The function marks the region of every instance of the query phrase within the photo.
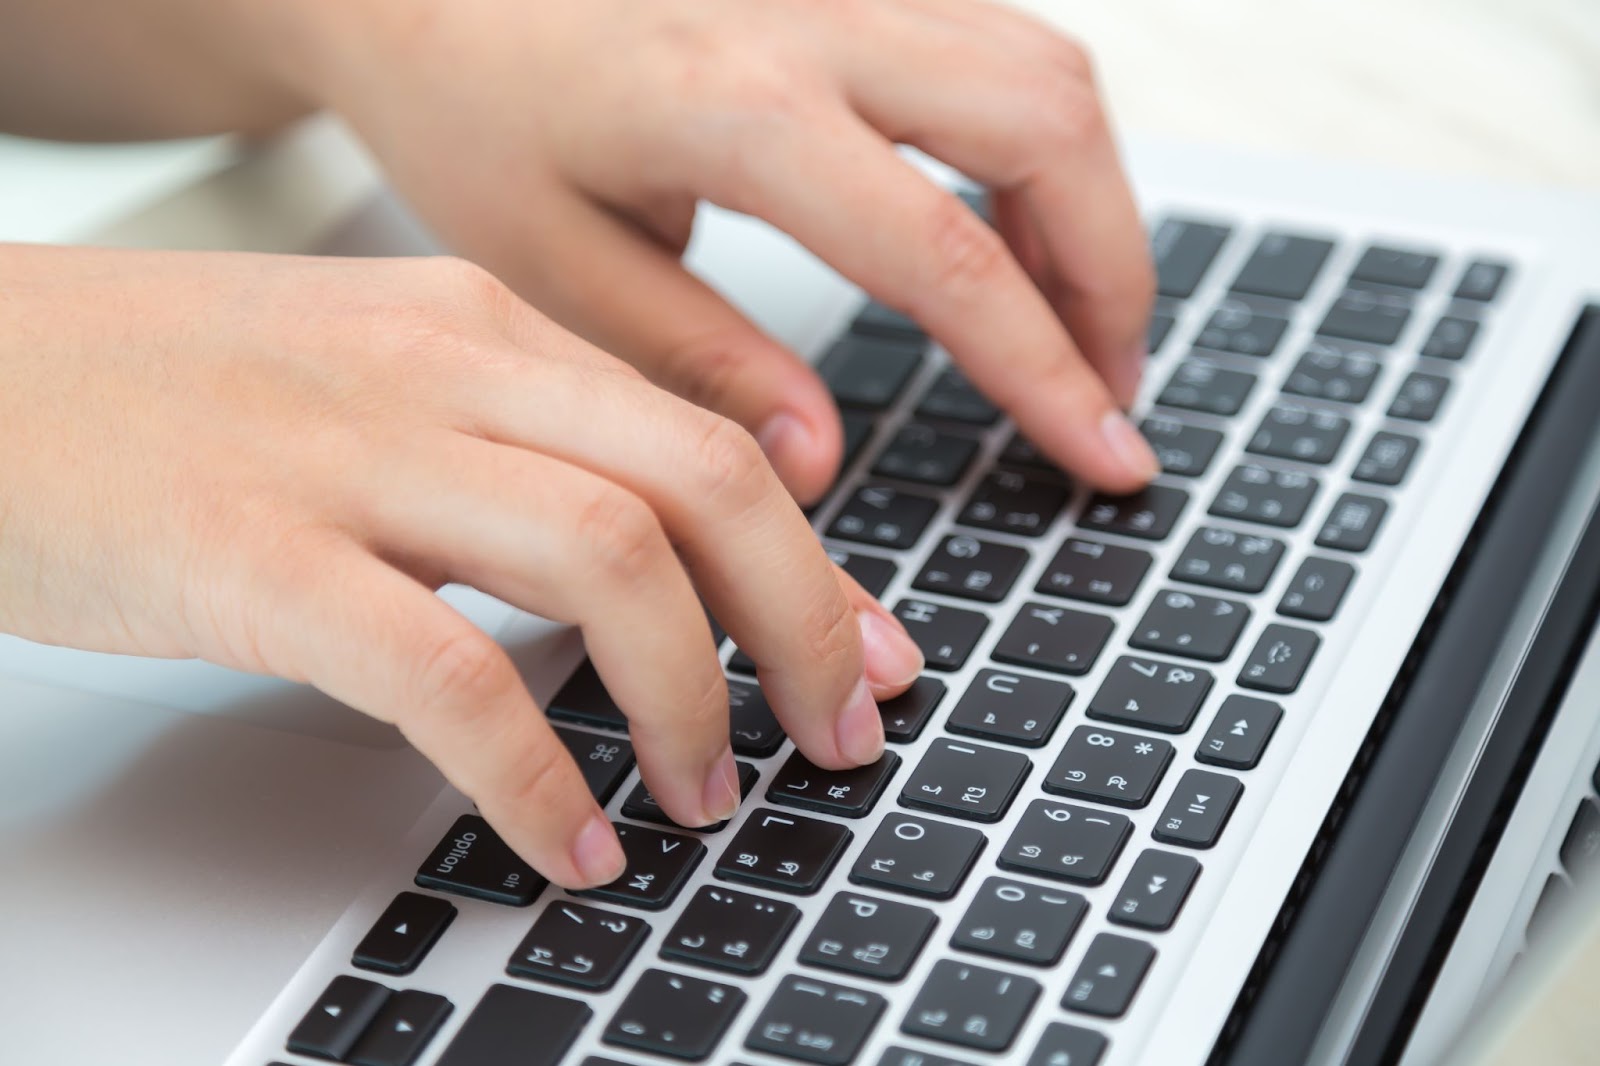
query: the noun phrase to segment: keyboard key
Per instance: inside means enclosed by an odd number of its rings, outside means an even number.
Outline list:
[[[1243,604],[1224,599],[1166,589],[1154,598],[1129,640],[1130,647],[1153,652],[1181,655],[1206,661],[1221,661],[1227,658],[1250,616],[1250,609]]]
[[[964,525],[1033,537],[1039,536],[1047,531],[1067,502],[1069,490],[1058,482],[1029,477],[1015,471],[998,470],[989,474],[980,484],[959,514],[957,521]]]
[[[1318,547],[1354,552],[1366,552],[1374,539],[1387,513],[1388,504],[1381,498],[1346,492],[1336,502],[1316,538],[1315,543]]]
[[[386,908],[353,952],[352,965],[359,968],[396,975],[408,974],[414,971],[454,919],[458,910],[446,900],[413,892],[400,892]]]
[[[988,625],[988,618],[981,613],[943,606],[925,601],[908,599],[898,603],[893,612],[921,651],[929,668],[941,670],[958,670],[963,666]]]
[[[1173,756],[1173,746],[1167,741],[1081,725],[1074,730],[1047,777],[1044,788],[1078,798],[1130,808],[1142,807],[1149,803]]]
[[[1055,464],[1042,453],[1033,443],[1017,432],[1013,433],[1000,455],[999,461],[1006,464],[1060,473]]]
[[[403,990],[391,996],[380,1013],[368,1027],[344,1061],[354,1066],[411,1066],[431,1041],[453,1010],[452,1004],[442,996],[416,990]]]
[[[1156,931],[1164,931],[1172,926],[1201,870],[1200,863],[1191,856],[1152,849],[1143,852],[1130,870],[1128,876],[1111,906],[1107,918],[1114,923]]]
[[[376,983],[349,976],[338,976],[331,981],[289,1036],[286,1047],[292,1053],[337,1061],[343,1061],[368,1026],[378,1015],[391,995],[389,989]]]
[[[966,535],[945,536],[935,549],[913,582],[914,589],[993,603],[1004,599],[1029,559],[1027,551],[1016,546],[983,541]]]
[[[1399,485],[1405,478],[1420,447],[1420,441],[1412,436],[1388,432],[1379,432],[1374,435],[1351,475],[1354,480],[1389,486]]]
[[[1058,962],[1088,910],[1087,900],[1078,894],[992,876],[986,880],[961,920],[950,942],[950,946],[978,953],[1040,966],[1050,966]]]
[[[1195,754],[1196,759],[1201,762],[1239,770],[1252,769],[1257,765],[1284,712],[1279,705],[1267,700],[1239,695],[1230,695],[1222,704]]]
[[[701,886],[661,944],[661,957],[747,975],[765,973],[799,919],[800,911],[792,904],[721,887]]]
[[[1040,984],[1028,978],[954,960],[941,960],[935,964],[902,1023],[901,1032],[984,1051],[1004,1051],[1013,1043],[1040,993]]]
[[[760,758],[774,754],[783,743],[785,735],[776,719],[764,694],[757,684],[730,678],[727,683],[730,703],[730,738],[733,749],[738,755]]]
[[[603,805],[608,802],[635,763],[634,751],[630,742],[621,738],[597,736],[593,734],[556,726],[554,731],[569,751],[597,803]]]
[[[825,770],[817,766],[799,752],[794,751],[768,787],[766,796],[770,803],[854,818],[862,817],[869,813],[900,766],[900,756],[887,751],[871,764],[838,771]]]
[[[1600,867],[1600,808],[1592,798],[1585,798],[1579,807],[1560,848],[1560,862],[1576,883],[1586,884]]]
[[[1087,712],[1087,717],[1180,734],[1188,729],[1213,684],[1213,677],[1208,671],[1195,667],[1124,655],[1115,662],[1091,702]]]
[[[890,1045],[877,1060],[877,1066],[972,1066],[972,1063],[939,1055],[932,1055],[919,1050]]]
[[[1435,418],[1449,388],[1451,380],[1442,376],[1414,371],[1405,378],[1387,412],[1390,417],[1420,422],[1430,421]]]
[[[1114,628],[1111,620],[1102,616],[1044,604],[1026,603],[998,642],[992,657],[1001,662],[1075,675],[1088,673]]]
[[[1155,956],[1155,949],[1144,942],[1112,934],[1101,934],[1096,936],[1074,975],[1061,1002],[1064,1009],[1105,1017],[1119,1017],[1127,1011]]]
[[[1276,469],[1248,463],[1236,467],[1226,480],[1209,511],[1212,515],[1240,519],[1285,528],[1293,528],[1301,522],[1319,487],[1315,478],[1297,471]]]
[[[1227,822],[1244,787],[1237,779],[1208,771],[1190,770],[1179,781],[1153,831],[1154,838],[1166,843],[1195,848],[1208,848],[1214,846]]]
[[[1285,545],[1274,538],[1215,527],[1199,527],[1191,537],[1170,575],[1174,579],[1239,593],[1255,593],[1263,590],[1275,571],[1284,553]]]
[[[829,548],[827,552],[829,559],[857,581],[868,594],[879,599],[897,574],[897,567],[892,561],[877,556],[856,552],[848,552],[835,548]]]
[[[1188,501],[1190,495],[1184,490],[1157,484],[1152,484],[1132,495],[1117,497],[1098,494],[1091,498],[1079,522],[1079,528],[1150,540],[1161,540],[1168,536]]]
[[[617,731],[627,731],[628,720],[608,692],[591,662],[586,658],[552,699],[546,713],[550,719],[569,721],[595,728]]]
[[[1214,311],[1193,342],[1197,347],[1247,356],[1268,357],[1275,351],[1289,325],[1287,318],[1258,309],[1241,300],[1229,299],[1223,301]]]
[[[998,861],[1004,867],[1074,882],[1093,885],[1103,882],[1114,864],[1130,832],[1132,822],[1120,815],[1050,800],[1037,800],[1030,804],[1018,826],[1006,844]]]
[[[504,984],[492,985],[454,1036],[435,1066],[503,1066],[507,1048],[518,1048],[519,1066],[558,1066],[593,1014],[590,1006],[576,1000]]]
[[[843,432],[843,451],[839,468],[841,472],[851,467],[858,458],[870,439],[875,428],[875,423],[870,415],[858,411],[842,410],[840,414]]]
[[[827,536],[896,549],[905,549],[914,545],[938,511],[938,501],[884,486],[868,485],[861,487],[844,503],[827,531]]]
[[[859,334],[879,335],[899,340],[915,340],[924,336],[921,327],[910,317],[876,301],[870,301],[863,308],[851,324],[849,332]]]
[[[1097,1066],[1107,1047],[1106,1038],[1097,1032],[1063,1023],[1051,1023],[1045,1030],[1043,1037],[1027,1061],[1026,1066]]]
[[[1118,546],[1072,536],[1066,540],[1046,569],[1036,588],[1040,593],[1113,606],[1121,606],[1130,602],[1152,561],[1150,554],[1139,549]]]
[[[973,438],[941,432],[923,423],[909,423],[900,429],[872,466],[875,475],[939,486],[953,485],[959,480],[977,454],[977,442]]]
[[[683,887],[706,853],[705,845],[691,838],[636,825],[615,823],[616,831],[627,860],[625,872],[616,881],[579,893],[590,897],[654,910],[667,907]]]
[[[791,975],[785,977],[752,1026],[744,1045],[748,1049],[798,1061],[833,1066],[847,1066],[856,1059],[886,1007],[886,1000],[880,995],[835,984]]]
[[[1242,668],[1237,681],[1242,687],[1280,694],[1290,694],[1297,689],[1320,643],[1320,639],[1315,632],[1279,624],[1266,626]]]
[[[563,984],[582,989],[597,990],[612,987],[650,933],[650,926],[636,918],[576,903],[557,900],[549,904],[513,954],[505,970],[510,975]]]
[[[984,668],[976,677],[950,715],[945,727],[952,732],[1031,747],[1040,747],[1046,742],[1073,699],[1074,690],[1066,683]]]
[[[688,827],[677,824],[664,812],[641,779],[636,785],[622,805],[620,813],[625,817],[686,831],[698,833],[718,833],[727,826],[727,821],[720,821],[703,827]],[[752,764],[741,762],[736,763],[742,798],[746,798],[759,777],[759,771]]]
[[[985,834],[978,830],[896,813],[885,815],[850,873],[850,881],[938,899],[949,899],[960,887],[986,842]]]
[[[840,406],[877,411],[886,408],[898,398],[922,363],[926,348],[925,342],[915,337],[896,337],[849,333],[842,337],[818,363],[817,370]]]
[[[463,814],[453,825],[415,874],[415,883],[420,887],[511,906],[529,906],[549,883],[525,863],[505,844],[481,816]]]
[[[851,832],[839,824],[784,814],[771,809],[756,809],[748,818],[719,860],[714,871],[718,877],[799,894],[811,894],[819,889],[851,840]]]
[[[1158,310],[1152,313],[1147,326],[1146,343],[1147,352],[1153,354],[1158,352],[1176,324],[1176,318],[1173,314]]]
[[[746,1001],[746,994],[735,986],[656,969],[645,969],[601,1036],[604,1043],[697,1062],[710,1056]]]
[[[1494,299],[1509,271],[1508,267],[1503,263],[1485,260],[1478,260],[1471,263],[1464,272],[1454,292],[1455,299],[1487,302]]]
[[[1263,236],[1232,285],[1234,291],[1294,301],[1305,297],[1333,247],[1332,241],[1273,231]]]
[[[1255,376],[1245,372],[1225,369],[1191,358],[1182,362],[1155,401],[1158,405],[1196,411],[1222,417],[1231,417],[1241,410],[1255,384]]]
[[[1269,409],[1247,445],[1247,451],[1260,455],[1322,465],[1329,463],[1336,457],[1350,429],[1350,420],[1331,412],[1312,409],[1292,404],[1280,403]]]
[[[1417,290],[1425,288],[1439,262],[1439,255],[1381,245],[1375,245],[1366,249],[1352,272],[1351,280]]]
[[[1174,218],[1169,218],[1160,223],[1151,236],[1151,245],[1158,276],[1157,290],[1161,295],[1184,300],[1193,294],[1231,231],[1227,226]]]
[[[921,952],[938,921],[932,911],[921,907],[849,893],[836,893],[799,953],[800,963],[885,981],[894,981],[904,977]]]
[[[1464,358],[1470,349],[1479,329],[1479,322],[1475,319],[1446,315],[1438,320],[1423,345],[1420,354],[1426,357],[1459,361]]]
[[[1354,566],[1342,561],[1313,556],[1306,559],[1290,582],[1277,608],[1279,613],[1286,616],[1312,621],[1327,621],[1332,619],[1344,597],[1355,574]]]
[[[1171,417],[1157,415],[1145,419],[1139,428],[1155,452],[1164,473],[1175,476],[1198,477],[1204,474],[1209,467],[1223,439],[1223,434],[1216,430],[1190,425]]]
[[[903,805],[981,822],[996,822],[1004,816],[1031,767],[1031,760],[1019,753],[939,738],[934,741],[901,791],[900,801]]]
[[[1319,335],[1336,337],[1363,343],[1384,346],[1394,345],[1410,317],[1411,306],[1408,300],[1369,289],[1351,288],[1341,294],[1329,309],[1317,331]]]
[[[941,372],[924,394],[916,410],[918,417],[945,419],[980,426],[992,426],[1000,417],[1000,410],[971,383],[959,369],[949,366]]]
[[[1283,386],[1283,392],[1313,399],[1355,404],[1364,403],[1379,373],[1380,361],[1371,354],[1360,349],[1345,348],[1323,341],[1314,341],[1297,363]]]
[[[918,678],[907,691],[878,705],[888,743],[909,743],[919,736],[947,691],[945,684],[936,678],[924,676]]]

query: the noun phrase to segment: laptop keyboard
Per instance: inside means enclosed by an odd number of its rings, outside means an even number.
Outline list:
[[[1161,294],[1150,325],[1152,406],[1139,415],[1164,472],[1147,490],[1123,499],[1086,492],[1046,461],[904,316],[869,304],[818,364],[845,417],[846,475],[813,517],[833,559],[891,607],[926,655],[927,674],[882,710],[889,749],[873,766],[820,770],[788,745],[745,656],[728,646],[731,729],[746,804],[731,822],[692,831],[671,824],[638,779],[623,716],[585,662],[547,708],[596,798],[614,814],[629,866],[617,882],[580,894],[554,891],[467,806],[375,920],[357,950],[281,1045],[290,1055],[370,1066],[491,1066],[516,1047],[518,1064],[696,1061],[916,1066],[1003,1061],[1045,1066],[1094,1066],[1131,1038],[1124,1019],[1157,969],[1184,964],[1170,932],[1207,915],[1187,908],[1198,885],[1229,876],[1216,846],[1272,797],[1250,780],[1291,717],[1319,711],[1294,699],[1332,633],[1360,621],[1340,613],[1371,549],[1413,502],[1413,470],[1474,364],[1475,341],[1510,271],[1503,261],[1210,220],[1168,218],[1152,230]],[[478,998],[454,1003],[409,978],[450,940],[458,911],[517,912],[516,934],[491,942],[477,925],[469,951],[482,962]]]

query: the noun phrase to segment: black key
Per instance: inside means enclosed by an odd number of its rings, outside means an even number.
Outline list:
[[[1278,704],[1263,699],[1231,694],[1222,704],[1195,754],[1196,759],[1201,762],[1240,770],[1251,769],[1257,765],[1284,712]]]
[[[1250,609],[1243,604],[1219,598],[1165,589],[1154,598],[1129,640],[1130,646],[1141,650],[1180,655],[1207,661],[1221,661],[1227,658],[1250,616]]]
[[[1149,552],[1076,537],[1066,539],[1035,588],[1040,593],[1067,597],[1088,602],[1116,606],[1128,604],[1152,562]]]
[[[919,647],[929,668],[941,670],[958,670],[964,665],[988,624],[987,616],[979,613],[940,605],[920,600],[901,600],[893,612]]]
[[[1019,753],[939,738],[933,741],[913,774],[901,791],[900,802],[904,805],[982,822],[996,822],[1004,816],[1031,767],[1031,760]]]
[[[1283,386],[1284,393],[1316,399],[1357,405],[1365,401],[1379,373],[1380,361],[1364,350],[1342,347],[1323,341],[1314,341],[1300,359]]]
[[[681,826],[666,815],[641,779],[636,785],[622,805],[620,813],[629,818],[698,833],[716,833],[726,827],[727,821],[720,821],[706,826],[696,827]],[[752,764],[740,762],[736,764],[739,778],[741,799],[747,797],[759,777],[759,771]]]
[[[1233,283],[1232,290],[1293,301],[1304,298],[1333,247],[1331,241],[1274,231],[1264,235]]]
[[[1199,862],[1191,856],[1151,849],[1144,851],[1132,867],[1106,917],[1113,923],[1156,931],[1164,931],[1172,926],[1201,869]]]
[[[935,964],[902,1023],[901,1032],[971,1048],[997,1052],[1005,1050],[1014,1041],[1039,995],[1040,985],[1031,979],[954,960],[941,960]]]
[[[1127,1011],[1156,954],[1155,949],[1144,942],[1112,934],[1099,934],[1093,941],[1069,984],[1061,1003],[1065,1009],[1106,1017],[1118,1017]]]
[[[594,990],[611,988],[648,936],[651,928],[640,919],[575,903],[557,900],[547,906],[511,957],[506,970],[507,974]]]
[[[1224,417],[1235,415],[1244,405],[1256,381],[1255,376],[1246,372],[1225,369],[1191,358],[1180,364],[1155,401],[1158,405],[1186,409]]]
[[[827,531],[827,536],[898,549],[908,548],[914,545],[938,511],[938,501],[884,486],[867,485],[861,487],[844,503]]]
[[[1125,816],[1050,800],[1037,800],[1031,803],[998,860],[1001,866],[1074,882],[1094,885],[1104,881],[1119,855],[1131,829],[1131,822]]]
[[[986,880],[961,920],[950,942],[952,947],[1040,966],[1050,966],[1058,962],[1088,910],[1087,900],[1078,894],[992,876]]]
[[[442,996],[415,990],[403,990],[392,995],[344,1061],[354,1066],[412,1066],[453,1010],[452,1004]]]
[[[1275,351],[1289,324],[1286,317],[1261,310],[1241,300],[1229,299],[1223,301],[1214,311],[1193,342],[1198,347],[1247,356],[1268,357]]]
[[[856,552],[848,552],[835,548],[828,548],[827,552],[829,559],[852,577],[874,598],[879,598],[897,574],[897,567],[892,561],[873,555]]]
[[[1242,668],[1237,681],[1242,687],[1280,694],[1290,694],[1297,689],[1320,643],[1318,635],[1311,631],[1279,624],[1266,626]]]
[[[1115,662],[1091,702],[1087,712],[1088,717],[1174,733],[1186,732],[1214,682],[1210,672],[1195,667],[1123,655]]]
[[[505,844],[482,817],[463,814],[453,825],[415,874],[415,883],[421,887],[512,906],[529,906],[549,883],[525,863]]]
[[[1193,294],[1231,231],[1230,227],[1182,219],[1165,219],[1151,235],[1151,246],[1158,273],[1158,291],[1161,295],[1184,300]]]
[[[697,1062],[711,1055],[747,999],[745,992],[735,986],[656,969],[644,971],[601,1036],[604,1043]]]
[[[1248,452],[1273,458],[1290,459],[1324,466],[1336,457],[1350,429],[1350,421],[1341,415],[1291,404],[1279,403],[1270,408],[1248,443]]]
[[[945,419],[981,426],[989,426],[999,419],[1000,410],[973,385],[958,368],[948,367],[940,373],[924,394],[916,410],[918,417]]]
[[[1503,263],[1485,260],[1478,260],[1471,263],[1464,272],[1454,292],[1455,299],[1484,302],[1493,301],[1510,269]]]
[[[612,882],[580,893],[586,896],[648,909],[662,909],[669,905],[686,883],[706,852],[704,844],[691,838],[646,827],[616,822],[615,827],[628,863],[622,876]]]
[[[1046,1029],[1040,1042],[1028,1060],[1025,1066],[1097,1066],[1107,1047],[1106,1038],[1097,1032],[1063,1023],[1051,1023]]]
[[[851,324],[849,331],[853,333],[878,335],[900,340],[914,340],[923,337],[923,330],[912,318],[881,303],[872,301],[866,304]]]
[[[1243,789],[1243,785],[1235,778],[1207,771],[1189,770],[1179,781],[1153,831],[1154,838],[1162,842],[1194,848],[1208,848],[1214,846],[1227,822]]]
[[[1417,290],[1425,288],[1439,262],[1439,255],[1380,245],[1375,245],[1366,249],[1352,272],[1351,280]]]
[[[1446,315],[1438,320],[1423,345],[1420,354],[1431,358],[1459,360],[1466,356],[1478,332],[1479,322],[1475,319]]]
[[[855,462],[870,439],[875,427],[875,423],[871,416],[860,412],[845,410],[840,413],[843,431],[843,451],[840,467],[841,472],[849,468]]]
[[[1002,463],[1061,473],[1055,464],[1050,460],[1030,441],[1019,432],[1012,434],[999,458]]]
[[[1223,434],[1216,430],[1190,425],[1171,417],[1157,415],[1145,419],[1141,425],[1141,431],[1155,452],[1164,473],[1177,476],[1196,477],[1203,475],[1209,467],[1223,439]]]
[[[831,1066],[847,1066],[855,1060],[886,1007],[886,1000],[880,995],[805,977],[786,976],[755,1022],[745,1040],[746,1048],[794,1060]]]
[[[871,811],[900,765],[900,756],[887,751],[871,764],[835,771],[823,770],[797,751],[792,754],[773,780],[765,795],[770,803],[854,818],[862,817]]]
[[[972,1066],[969,1063],[939,1055],[933,1055],[922,1051],[891,1045],[882,1054],[877,1061],[877,1066]]]
[[[1015,546],[982,541],[967,535],[952,535],[945,537],[935,549],[913,582],[914,589],[989,602],[999,602],[1008,594],[1017,577],[1030,560],[1027,551]]]
[[[503,984],[492,985],[458,1031],[435,1066],[504,1066],[508,1049],[515,1048],[519,1057],[518,1066],[557,1066],[594,1013],[588,1005],[575,1000]]]
[[[1358,462],[1351,476],[1355,480],[1389,486],[1399,485],[1405,479],[1420,447],[1420,441],[1412,436],[1388,432],[1377,432],[1373,437]]]
[[[1405,327],[1411,312],[1410,301],[1369,289],[1351,288],[1341,294],[1329,309],[1317,331],[1319,335],[1337,337],[1362,343],[1386,346],[1394,344]]]
[[[885,816],[851,871],[850,881],[940,899],[950,898],[958,890],[987,841],[984,834],[978,830],[896,813]]]
[[[546,712],[547,717],[607,730],[627,731],[628,720],[609,694],[591,662],[586,658],[552,699]]]
[[[941,432],[923,423],[908,423],[899,430],[891,442],[880,454],[872,469],[876,475],[940,486],[952,485],[961,478],[977,453],[977,441],[968,437]]]
[[[1080,528],[1151,540],[1160,540],[1168,536],[1190,498],[1185,490],[1156,484],[1152,484],[1132,495],[1117,497],[1098,494],[1090,500],[1079,522]]]
[[[620,738],[597,736],[593,734],[557,727],[554,731],[568,749],[597,803],[605,805],[636,762],[631,742]]]
[[[391,995],[389,989],[376,983],[349,976],[337,976],[330,982],[289,1036],[286,1047],[292,1053],[337,1061],[343,1060],[368,1026],[378,1015]]]
[[[757,758],[770,756],[776,752],[785,739],[785,734],[776,719],[764,694],[756,683],[729,678],[728,685],[730,708],[730,738],[733,749],[737,754]]]
[[[1195,531],[1169,576],[1175,579],[1234,592],[1255,593],[1265,588],[1283,555],[1286,546],[1274,538],[1215,527],[1205,526]]]
[[[1243,464],[1233,469],[1208,511],[1212,515],[1235,518],[1286,528],[1296,527],[1303,518],[1318,489],[1317,479],[1297,471],[1270,468],[1254,464]]]
[[[817,370],[840,406],[881,410],[891,405],[904,389],[921,364],[926,350],[925,342],[915,337],[895,338],[853,333],[843,336],[818,363]]]
[[[1578,884],[1586,883],[1600,866],[1600,808],[1592,798],[1585,798],[1580,805],[1560,848],[1560,858],[1562,865]]]
[[[1159,310],[1152,313],[1147,326],[1146,344],[1147,352],[1153,354],[1158,352],[1173,328],[1176,324],[1176,317],[1172,314]]]
[[[1027,602],[995,646],[992,657],[997,661],[1075,675],[1088,673],[1114,628],[1111,620],[1102,616],[1059,607]]]
[[[1422,422],[1429,421],[1435,418],[1449,388],[1451,380],[1441,375],[1413,372],[1404,379],[1387,412],[1390,417]]]
[[[792,904],[721,887],[701,886],[664,939],[660,951],[662,957],[747,975],[760,974],[768,968],[799,919],[799,909]]]
[[[1355,574],[1354,566],[1342,561],[1313,556],[1306,559],[1290,582],[1277,608],[1279,613],[1291,617],[1314,621],[1328,621],[1334,616]]]
[[[447,901],[413,892],[400,892],[386,908],[353,952],[352,966],[398,976],[413,972],[454,919],[457,909]]]
[[[936,678],[924,676],[918,678],[906,692],[879,704],[886,740],[891,743],[909,743],[919,736],[947,691],[945,684]]]
[[[851,831],[840,825],[759,808],[752,812],[717,863],[714,873],[719,877],[800,894],[811,894],[819,889],[851,839]]]
[[[849,893],[838,893],[830,902],[799,954],[799,961],[809,965],[855,974],[877,980],[894,981],[904,977],[918,956],[937,923],[934,913],[922,907]]]
[[[1074,690],[1066,683],[985,668],[978,674],[950,715],[945,727],[951,732],[1007,742],[1029,747],[1040,747],[1046,742],[1073,699]]]
[[[1315,540],[1318,547],[1354,552],[1363,552],[1369,548],[1387,514],[1388,504],[1380,498],[1352,493],[1344,493],[1335,503]]]
[[[1047,531],[1067,502],[1068,490],[1058,482],[1028,477],[1015,471],[997,470],[986,476],[962,509],[957,519],[961,524],[1025,536],[1039,536]]]
[[[1081,725],[1074,730],[1045,781],[1045,789],[1079,798],[1130,808],[1142,807],[1149,803],[1173,756],[1173,746],[1162,740]]]

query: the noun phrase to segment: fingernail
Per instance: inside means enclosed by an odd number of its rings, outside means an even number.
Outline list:
[[[866,677],[870,683],[892,688],[908,684],[919,676],[924,666],[924,658],[918,646],[898,624],[868,607],[857,612],[862,636]]]
[[[1131,477],[1135,477],[1141,482],[1148,482],[1160,472],[1159,462],[1147,441],[1127,417],[1118,411],[1109,411],[1104,417],[1101,424],[1102,436],[1111,451]]]
[[[626,867],[626,858],[612,825],[603,815],[595,815],[578,835],[573,847],[572,856],[579,873],[590,886],[605,884],[620,878]]]
[[[708,816],[708,823],[726,820],[736,812],[741,802],[736,763],[731,749],[726,749],[708,773],[703,790],[704,808]]]
[[[859,766],[873,762],[882,754],[885,742],[881,715],[864,678],[857,682],[836,728],[836,737],[841,753]]]
[[[789,412],[780,412],[767,420],[756,435],[758,443],[772,466],[780,473],[797,468],[804,460],[806,454],[814,449],[814,441],[809,430],[801,419]]]

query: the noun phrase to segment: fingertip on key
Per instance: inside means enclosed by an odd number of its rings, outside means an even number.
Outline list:
[[[579,833],[573,845],[572,857],[575,866],[585,883],[584,887],[592,887],[609,883],[622,876],[626,868],[626,857],[612,825],[602,814],[596,813]]]
[[[1148,442],[1130,420],[1120,411],[1113,410],[1106,413],[1101,422],[1101,435],[1118,466],[1128,479],[1140,486],[1147,484],[1160,472],[1160,463]]]
[[[882,755],[885,745],[885,739],[881,714],[864,677],[858,681],[836,726],[836,738],[841,755],[856,765],[865,765],[874,761]]]

